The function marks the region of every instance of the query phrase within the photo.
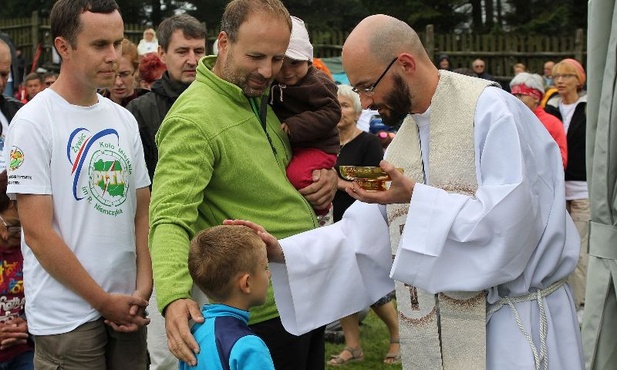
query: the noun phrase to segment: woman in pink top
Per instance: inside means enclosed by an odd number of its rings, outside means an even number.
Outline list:
[[[525,72],[521,72],[516,75],[510,83],[511,93],[518,98],[531,109],[553,138],[558,145],[561,153],[564,169],[567,165],[567,144],[566,137],[562,121],[552,115],[546,113],[540,104],[544,94],[543,81],[542,77],[537,74],[532,74]]]

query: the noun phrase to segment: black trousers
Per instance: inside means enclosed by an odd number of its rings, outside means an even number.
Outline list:
[[[283,328],[280,318],[276,318],[267,321],[255,324],[250,326],[253,331],[265,342],[269,349],[273,359],[274,365],[276,370],[325,370],[325,354],[324,333],[325,327],[322,327],[300,336],[296,336],[289,333]]]

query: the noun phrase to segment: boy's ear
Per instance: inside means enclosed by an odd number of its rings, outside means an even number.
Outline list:
[[[250,274],[246,273],[245,274],[241,274],[237,279],[238,288],[239,288],[242,293],[248,294],[251,292],[250,285]]]

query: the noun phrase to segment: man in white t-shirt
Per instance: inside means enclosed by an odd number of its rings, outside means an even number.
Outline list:
[[[54,45],[62,59],[61,72],[57,81],[14,117],[7,138],[8,194],[16,198],[24,233],[22,244],[28,323],[35,342],[35,368],[44,369],[58,368],[119,369],[144,369],[147,365],[145,326],[149,321],[144,314],[152,288],[152,270],[147,244],[149,180],[136,121],[128,111],[96,93],[97,89],[110,86],[114,81],[123,33],[123,22],[115,0],[58,0],[51,11],[51,29]]]

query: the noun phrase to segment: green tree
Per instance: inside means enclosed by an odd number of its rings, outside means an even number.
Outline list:
[[[54,0],[2,0],[2,4],[0,6],[0,19],[22,18],[31,16],[33,11],[40,11],[41,16],[45,17],[49,16],[49,11],[53,4]]]
[[[391,15],[409,23],[417,32],[423,30],[427,25],[432,24],[435,26],[435,30],[440,33],[453,32],[469,19],[469,15],[465,6],[470,2],[467,0],[387,0],[382,1],[378,0],[361,0],[368,10],[369,14],[374,14],[379,13]]]
[[[196,18],[201,21],[206,23],[209,30],[214,28],[218,29],[223,12],[228,0],[191,0],[190,3],[193,9],[188,11],[188,13]]]
[[[144,6],[144,1],[138,0],[116,0],[120,9],[122,16],[124,22],[131,24],[145,24],[147,19]]]
[[[504,14],[504,20],[512,31],[518,32],[522,34],[545,34],[551,36],[555,36],[571,34],[577,28],[586,27],[586,6],[582,9],[578,9],[583,13],[575,13],[576,8],[572,2],[567,3],[544,0],[509,0],[510,11]]]
[[[357,0],[288,0],[284,2],[292,15],[295,15],[303,19],[311,30],[330,30],[334,29],[338,30],[347,31],[351,30],[361,19],[370,14],[361,1]]]

